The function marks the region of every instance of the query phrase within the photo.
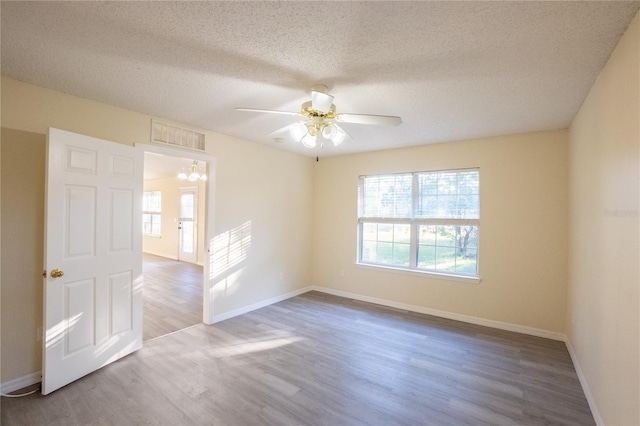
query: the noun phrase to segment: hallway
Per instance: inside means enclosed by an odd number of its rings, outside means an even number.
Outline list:
[[[143,302],[144,309],[143,326],[143,340],[146,341],[198,324],[202,322],[202,282],[203,266],[173,260],[149,254],[143,252],[143,267],[144,279]]]

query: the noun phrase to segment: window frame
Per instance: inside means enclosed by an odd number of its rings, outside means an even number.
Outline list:
[[[144,237],[145,236],[153,237],[157,238],[161,238],[162,234],[162,191],[158,190],[152,190],[146,191],[146,189],[143,193],[143,211],[142,209],[143,221],[142,228]],[[157,193],[159,198],[159,206],[158,210],[145,210],[145,199],[147,196],[147,194],[154,194]],[[153,231],[154,225],[154,217],[157,217],[159,222],[158,227],[159,230],[157,234],[152,232],[146,232],[144,224],[144,215],[149,215],[151,220],[150,222],[151,226],[150,227],[151,231]]]
[[[357,254],[356,265],[367,268],[380,269],[412,274],[437,276],[441,278],[459,281],[480,283],[480,168],[462,168],[460,169],[449,169],[411,172],[389,173],[362,175],[358,177],[357,219]],[[419,179],[420,175],[435,173],[459,173],[469,171],[478,172],[478,191],[477,218],[469,219],[431,218],[417,217],[418,207],[420,199],[419,194]],[[420,226],[475,226],[477,235],[476,258],[476,274],[469,274],[419,267],[418,255]],[[410,217],[395,218],[387,217],[368,217],[364,215],[364,183],[366,178],[389,176],[399,176],[401,175],[411,175],[412,177]],[[379,224],[397,224],[408,225],[410,231],[409,266],[363,261],[364,223]]]

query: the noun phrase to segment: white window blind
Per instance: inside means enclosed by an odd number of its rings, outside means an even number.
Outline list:
[[[161,236],[161,191],[145,191],[143,194],[143,234],[157,237]]]
[[[473,277],[478,277],[478,239],[480,214],[479,201],[479,170],[473,169],[379,175],[360,177],[358,203],[358,263]]]

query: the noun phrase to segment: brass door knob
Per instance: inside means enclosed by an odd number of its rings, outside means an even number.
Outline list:
[[[64,274],[64,272],[58,269],[53,269],[52,271],[51,269],[50,276],[53,278],[58,278],[63,276]]]

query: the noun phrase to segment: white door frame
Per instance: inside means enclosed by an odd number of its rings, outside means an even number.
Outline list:
[[[215,183],[216,159],[208,154],[174,148],[158,146],[148,144],[136,143],[134,146],[144,152],[159,154],[171,157],[189,158],[201,162],[206,162],[207,166],[206,196],[205,213],[205,241],[200,243],[200,248],[204,248],[203,283],[203,322],[208,325],[213,324],[213,319],[214,315],[213,308],[214,281],[211,278],[213,268],[212,261],[212,247],[215,234]]]

